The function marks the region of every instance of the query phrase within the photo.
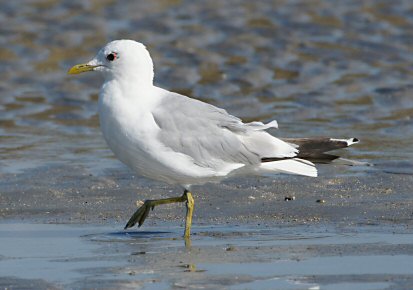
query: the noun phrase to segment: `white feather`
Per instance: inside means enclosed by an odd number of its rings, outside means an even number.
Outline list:
[[[302,159],[297,158],[293,159],[269,162],[262,163],[259,169],[264,173],[272,173],[277,172],[307,176],[312,177],[317,177],[317,170],[313,163]]]
[[[359,143],[359,140],[357,138],[343,139],[338,139],[330,138],[331,141],[344,142],[346,142],[348,147],[349,146],[350,146],[354,144]]]

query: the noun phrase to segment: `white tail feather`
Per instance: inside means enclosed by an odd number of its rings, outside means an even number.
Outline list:
[[[290,174],[305,175],[303,176],[317,177],[317,170],[312,162],[297,158],[292,159],[277,161],[261,163],[259,169],[266,173],[272,173],[281,172]]]

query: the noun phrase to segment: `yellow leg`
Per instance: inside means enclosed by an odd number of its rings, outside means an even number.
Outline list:
[[[186,217],[185,230],[184,237],[189,239],[192,221],[192,217],[194,206],[194,200],[191,193],[189,191],[185,190],[184,194],[179,197],[168,198],[155,200],[146,200],[142,206],[137,209],[135,213],[134,213],[126,224],[125,229],[132,227],[137,223],[139,227],[143,224],[145,220],[148,215],[150,210],[153,210],[155,206],[166,204],[182,202],[186,202],[186,206],[187,210]]]
[[[186,207],[187,210],[186,215],[185,230],[184,234],[184,238],[189,238],[190,236],[191,226],[192,222],[192,218],[194,207],[194,200],[191,193],[188,191],[187,191],[183,194],[185,195],[186,193],[186,200],[187,198]]]

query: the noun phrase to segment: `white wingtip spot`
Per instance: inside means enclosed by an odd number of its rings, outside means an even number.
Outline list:
[[[348,147],[352,145],[360,142],[361,141],[357,138],[343,139],[338,139],[330,138],[331,141],[342,142],[346,142]]]
[[[278,122],[275,120],[274,120],[270,122],[265,125],[269,127],[267,128],[278,128]]]

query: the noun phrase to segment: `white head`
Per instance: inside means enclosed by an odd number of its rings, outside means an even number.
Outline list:
[[[105,45],[92,60],[85,64],[74,65],[68,72],[70,74],[76,74],[89,71],[95,71],[102,72],[106,80],[116,79],[122,82],[125,81],[141,85],[152,85],[154,76],[153,63],[149,53],[144,45],[138,42],[131,40],[115,40]]]

